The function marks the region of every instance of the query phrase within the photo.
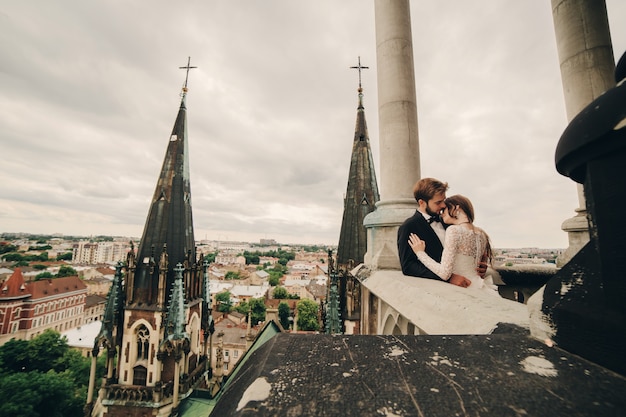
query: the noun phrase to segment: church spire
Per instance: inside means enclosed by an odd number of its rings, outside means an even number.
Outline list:
[[[367,248],[366,230],[363,224],[364,217],[375,209],[375,203],[380,199],[376,178],[363,104],[363,92],[361,76],[362,70],[369,68],[361,65],[360,56],[357,65],[349,68],[358,70],[359,74],[358,101],[357,114],[347,188],[344,200],[344,209],[337,255],[337,265],[339,269],[344,269],[349,264],[357,265],[362,262]]]
[[[164,160],[153,195],[141,240],[137,252],[132,244],[125,266],[126,274],[122,275],[122,265],[118,265],[112,289],[108,298],[102,329],[94,347],[87,401],[87,408],[93,416],[123,417],[131,414],[178,415],[179,397],[183,395],[209,371],[207,337],[213,330],[209,303],[202,299],[209,296],[206,271],[207,266],[202,255],[197,259],[192,217],[186,110],[186,100],[189,70],[193,68],[188,60],[187,65],[181,68],[187,71],[182,91],[180,107],[169,138]],[[106,379],[94,401],[96,365],[96,355],[102,346],[107,347]]]
[[[128,289],[127,302],[131,305],[158,305],[162,308],[165,301],[163,294],[169,294],[175,280],[174,265],[194,263],[189,254],[195,255],[195,246],[192,216],[186,108],[187,83],[189,70],[197,67],[191,67],[189,58],[187,65],[179,68],[186,70],[185,82],[183,86],[180,107],[169,140],[162,167],[153,196],[137,255],[135,272],[132,281],[132,287]]]

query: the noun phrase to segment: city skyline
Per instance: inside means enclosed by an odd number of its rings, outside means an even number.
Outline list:
[[[5,6],[0,12],[0,43],[5,53],[0,79],[0,119],[4,162],[0,168],[0,230],[13,233],[140,236],[179,103],[187,56],[197,68],[189,72],[188,116],[192,201],[195,233],[198,240],[258,241],[264,237],[287,243],[337,245],[356,117],[358,73],[348,68],[362,62],[365,111],[378,178],[380,182],[373,2],[325,0],[314,4],[274,0],[259,4],[251,2],[174,5],[158,1],[149,10],[135,5],[30,2]],[[477,224],[489,232],[495,247],[567,247],[567,234],[560,229],[561,223],[574,215],[579,203],[574,182],[559,175],[554,167],[554,149],[567,123],[549,2],[480,2],[476,0],[441,4],[411,3],[422,177],[431,176],[450,182],[450,194],[463,193],[475,203]],[[616,19],[626,14],[626,3],[606,0],[616,60],[626,50],[626,30]]]

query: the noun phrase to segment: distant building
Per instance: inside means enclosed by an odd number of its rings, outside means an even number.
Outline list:
[[[96,277],[89,279],[85,279],[83,282],[87,285],[88,289],[88,294],[92,294],[104,296],[107,294],[112,284],[112,278],[107,278],[103,276],[98,276],[100,277]]]
[[[267,264],[272,265],[276,264],[278,262],[279,258],[274,257],[260,256],[259,259],[259,265],[263,265]]]
[[[298,296],[301,299],[309,299],[314,300],[317,298],[311,294],[308,290],[311,280],[305,279],[286,279],[284,282],[284,287],[290,295]]]
[[[128,252],[130,248],[130,244],[119,242],[101,242],[93,243],[86,241],[82,241],[73,245],[72,256],[72,262],[76,264],[95,264],[112,263],[125,260]]]
[[[262,285],[267,282],[268,282],[270,275],[270,274],[263,270],[257,270],[250,274],[249,281],[251,285]]]
[[[219,344],[221,343],[222,365],[222,375],[227,376],[231,373],[237,363],[243,356],[247,350],[247,324],[245,320],[242,321],[240,317],[233,316],[233,312],[226,315],[224,315],[222,319],[216,322],[215,327],[217,337],[213,336],[214,344],[211,355],[212,361],[212,368],[215,368],[218,351],[220,348]],[[250,329],[251,336],[256,335],[256,330],[253,328]],[[221,341],[217,340],[221,337]]]
[[[87,288],[85,284],[76,276],[28,282],[25,281],[20,268],[16,268],[13,274],[0,285],[0,345],[11,339],[29,340],[50,328],[60,332],[79,326],[83,323]]]
[[[65,338],[66,336],[68,345],[72,348],[79,350],[84,357],[91,357],[95,339],[99,333],[102,325],[101,321],[93,321],[61,333]]]
[[[246,262],[245,257],[240,255],[224,253],[219,253],[215,259],[215,263],[225,265],[240,265],[245,266]]]
[[[87,295],[86,300],[84,318],[83,323],[89,323],[102,320],[104,314],[106,303],[106,298],[98,295]],[[92,342],[92,348],[93,346],[93,339]]]
[[[235,300],[236,304],[243,302],[247,302],[253,298],[263,298],[267,292],[269,288],[269,284],[265,283],[264,285],[233,285],[230,289],[231,294]]]

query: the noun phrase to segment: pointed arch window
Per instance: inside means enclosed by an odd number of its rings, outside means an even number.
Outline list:
[[[148,358],[150,343],[150,334],[148,329],[144,325],[140,325],[136,331],[137,351],[137,360],[147,360]]]
[[[133,385],[145,386],[146,385],[147,375],[147,371],[146,367],[139,365],[140,366],[135,366],[133,369]]]

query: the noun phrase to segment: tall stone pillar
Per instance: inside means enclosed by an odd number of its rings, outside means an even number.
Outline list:
[[[605,0],[552,0],[552,10],[568,123],[586,106],[610,88],[615,87],[614,74],[615,66]],[[557,266],[561,267],[571,259],[589,240],[589,227],[582,184],[577,184],[579,205],[575,210],[578,214],[562,223],[562,229],[568,233],[569,246],[557,261]]]
[[[91,404],[93,400],[93,396],[95,385],[96,370],[97,362],[97,352],[95,348],[92,352],[90,375],[88,388],[87,399],[87,405]],[[95,355],[92,353],[96,353]]]
[[[367,251],[364,261],[371,269],[400,269],[397,248],[397,230],[400,224],[414,213],[416,207],[412,192],[413,185],[420,177],[420,167],[416,96],[409,0],[375,0],[375,23],[376,29],[379,126],[381,185],[381,199],[376,205],[376,210],[365,217],[364,224],[368,230]]]

